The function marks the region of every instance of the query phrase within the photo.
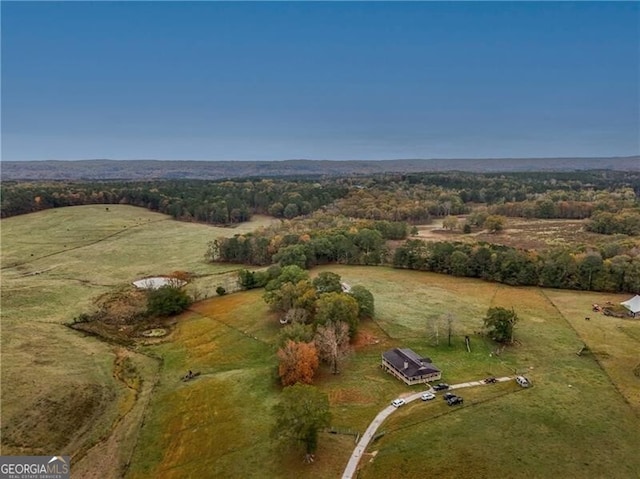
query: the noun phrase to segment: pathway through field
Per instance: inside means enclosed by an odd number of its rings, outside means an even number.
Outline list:
[[[352,479],[356,473],[359,462],[362,455],[366,450],[369,444],[373,438],[377,430],[384,420],[392,414],[397,408],[391,405],[389,405],[378,414],[370,424],[355,448],[351,456],[343,474],[342,479]],[[453,390],[462,388],[486,385],[484,381],[473,381],[450,386],[447,392]],[[423,393],[428,392],[434,392],[432,387],[427,390],[415,393],[403,399],[408,403],[420,398]],[[497,378],[497,382],[505,382],[511,380],[511,377]]]

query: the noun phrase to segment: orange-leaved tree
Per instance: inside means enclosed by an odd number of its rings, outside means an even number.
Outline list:
[[[311,384],[319,363],[317,350],[313,343],[296,342],[288,340],[284,346],[278,350],[277,354],[280,361],[279,366],[279,374],[281,381],[284,386],[289,386],[298,383]]]

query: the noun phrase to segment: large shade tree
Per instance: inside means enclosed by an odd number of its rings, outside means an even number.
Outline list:
[[[286,313],[293,308],[299,309],[303,309],[309,312],[312,312],[316,299],[316,291],[310,281],[306,280],[302,280],[295,283],[288,282],[281,285],[279,289],[265,292],[264,297],[265,301],[270,305],[273,310]]]
[[[147,311],[150,315],[159,316],[169,316],[181,313],[190,305],[191,300],[185,291],[177,287],[167,285],[148,292],[147,301]]]
[[[506,220],[507,219],[503,216],[496,215],[492,215],[487,217],[483,224],[484,228],[488,230],[491,233],[496,233],[501,231],[505,228]]]
[[[313,281],[313,285],[314,285],[318,293],[340,292],[342,291],[341,278],[338,274],[331,272],[321,272]]]
[[[358,323],[358,315],[359,311],[358,302],[348,294],[331,292],[333,293],[326,293],[321,295],[316,302],[316,309],[315,322],[319,325],[326,325],[332,323],[343,322],[349,325],[350,337],[354,337],[357,331]]]
[[[278,350],[277,355],[279,359],[279,364],[278,371],[281,381],[284,386],[289,386],[298,383],[311,384],[319,363],[318,354],[315,345],[312,343],[296,342],[291,340],[287,340],[284,346]]]
[[[319,431],[329,425],[330,419],[329,401],[327,395],[312,386],[300,384],[284,388],[281,395],[280,402],[274,406],[273,411],[276,421],[271,434],[278,439],[291,440],[302,443],[305,448],[307,462],[313,461],[313,455],[317,449]]]
[[[278,336],[278,341],[281,346],[285,346],[289,340],[299,343],[301,342],[305,343],[309,343],[313,341],[315,333],[313,325],[296,322],[287,325],[283,327]]]
[[[513,343],[514,336],[513,336],[515,324],[518,322],[519,318],[513,309],[508,309],[501,307],[492,307],[487,311],[487,315],[484,319],[484,324],[488,334],[494,341],[501,343]]]
[[[373,317],[375,311],[373,294],[369,290],[362,286],[356,285],[351,288],[349,295],[351,296],[357,301],[359,309],[359,318],[369,318]]]
[[[268,269],[269,275],[272,279],[266,284],[265,289],[267,292],[276,290],[286,283],[292,283],[294,284],[298,282],[309,278],[309,273],[297,265],[289,265],[281,268],[277,266]]]

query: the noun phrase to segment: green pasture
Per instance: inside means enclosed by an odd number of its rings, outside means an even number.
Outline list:
[[[233,228],[220,228],[199,224],[177,222],[167,216],[130,206],[118,205],[102,206],[92,205],[56,209],[5,219],[0,223],[0,236],[2,248],[2,314],[4,323],[15,320],[67,323],[75,316],[90,309],[93,300],[101,294],[130,285],[132,281],[148,276],[169,274],[175,271],[185,271],[198,275],[194,287],[208,290],[229,281],[224,273],[238,269],[239,265],[213,265],[203,260],[208,242],[220,236],[235,234],[268,224],[269,219],[258,217],[256,221]],[[73,242],[74,235],[81,238]]]
[[[409,347],[429,357],[444,370],[443,379],[451,384],[491,376],[526,374],[535,386],[525,391],[513,382],[461,390],[466,405],[451,409],[441,400],[413,403],[398,410],[379,430],[384,433],[362,458],[360,477],[369,478],[440,476],[461,477],[630,477],[630,472],[640,470],[638,415],[611,383],[608,374],[592,356],[576,354],[583,342],[570,325],[571,318],[551,298],[560,293],[568,295],[575,304],[590,305],[591,294],[577,292],[551,292],[535,288],[515,288],[473,280],[385,268],[329,266],[313,270],[312,275],[328,269],[338,273],[351,285],[360,284],[370,289],[376,297],[376,319],[364,321],[353,352],[337,376],[321,368],[315,384],[329,395],[332,411],[332,426],[339,434],[322,433],[316,462],[312,465],[303,464],[300,450],[280,448],[268,435],[273,420],[270,409],[278,399],[279,389],[275,375],[275,342],[280,325],[269,312],[256,290],[211,299],[196,305],[179,320],[179,325],[170,342],[148,348],[165,359],[163,375],[136,449],[129,477],[192,477],[205,470],[215,477],[340,477],[356,441],[349,433],[363,432],[374,416],[394,398],[423,388],[406,386],[379,369],[380,354],[390,347]],[[522,319],[516,330],[517,345],[495,354],[498,347],[477,334],[488,306],[514,307]],[[453,344],[449,347],[443,332],[436,347],[426,325],[430,318],[447,314],[455,316]],[[185,384],[178,379],[189,369],[201,371],[202,377]],[[470,335],[472,353],[464,348],[464,335]]]
[[[83,335],[64,326],[79,314],[94,311],[94,301],[103,294],[122,288],[129,288],[131,282],[142,277],[167,274],[177,270],[190,272],[198,276],[190,288],[207,297],[219,285],[227,285],[231,281],[227,272],[237,269],[238,265],[211,265],[204,260],[207,243],[217,237],[248,231],[269,224],[270,219],[260,217],[237,228],[217,228],[206,225],[178,222],[165,215],[126,205],[92,205],[55,209],[4,219],[0,223],[1,259],[1,282],[2,412],[2,452],[60,453],[74,455],[106,435],[129,401],[129,394],[113,376],[114,348],[106,343]]]
[[[640,412],[640,320],[610,317],[600,313],[591,312],[591,307],[593,303],[605,305],[607,301],[616,303],[629,299],[629,295],[594,293],[577,295],[567,291],[557,290],[544,290],[544,294],[549,298],[558,309],[559,313],[563,316],[575,331],[580,340],[581,344],[588,346],[582,354],[598,362],[606,373],[611,384],[615,386],[635,410]]]
[[[392,399],[423,388],[406,386],[380,369],[380,354],[391,347],[408,347],[433,360],[443,371],[443,381],[453,383],[518,373],[528,375],[535,386],[524,391],[513,382],[463,390],[465,406],[450,409],[441,401],[412,403],[398,410],[379,430],[384,434],[372,444],[361,462],[360,478],[449,477],[633,477],[640,468],[640,378],[633,372],[639,368],[640,323],[591,313],[591,303],[619,302],[627,296],[510,287],[471,279],[378,267],[327,266],[313,270],[312,275],[328,270],[339,273],[345,282],[370,288],[376,298],[376,318],[363,321],[353,351],[337,376],[322,367],[315,384],[329,395],[335,433],[322,432],[315,463],[304,464],[301,450],[283,448],[269,434],[273,420],[270,413],[281,392],[276,377],[276,342],[281,326],[262,301],[262,290],[230,294],[197,303],[178,319],[177,329],[157,344],[145,346],[139,351],[161,359],[160,374],[137,439],[127,441],[124,456],[134,451],[127,477],[339,478],[353,449],[355,438]],[[232,287],[234,265],[212,265],[203,261],[207,243],[216,237],[253,229],[270,222],[263,218],[233,229],[173,221],[166,216],[123,205],[66,207],[0,221],[2,300],[2,452],[76,454],[107,435],[132,398],[113,376],[116,348],[63,326],[75,316],[92,308],[94,299],[143,277],[186,270],[198,276],[189,287],[206,298],[220,285]],[[489,306],[513,307],[522,319],[516,329],[517,345],[501,350],[478,333]],[[449,315],[453,318],[452,346],[448,346],[445,326],[439,326],[439,345],[434,342],[433,322]],[[179,379],[190,369],[202,375],[186,383]],[[464,338],[470,336],[471,352],[466,351]]]

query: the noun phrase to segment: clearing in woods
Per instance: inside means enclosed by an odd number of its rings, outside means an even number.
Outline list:
[[[486,230],[481,229],[465,235],[460,231],[461,227],[453,231],[443,229],[443,220],[434,220],[430,225],[419,225],[417,238],[429,241],[447,241],[484,242],[504,245],[517,248],[542,250],[557,247],[580,244],[594,247],[612,239],[596,233],[585,231],[586,220],[507,218],[504,230],[493,235]],[[640,247],[640,239],[625,236],[625,241],[631,241]],[[464,225],[464,216],[459,216],[459,225]]]

